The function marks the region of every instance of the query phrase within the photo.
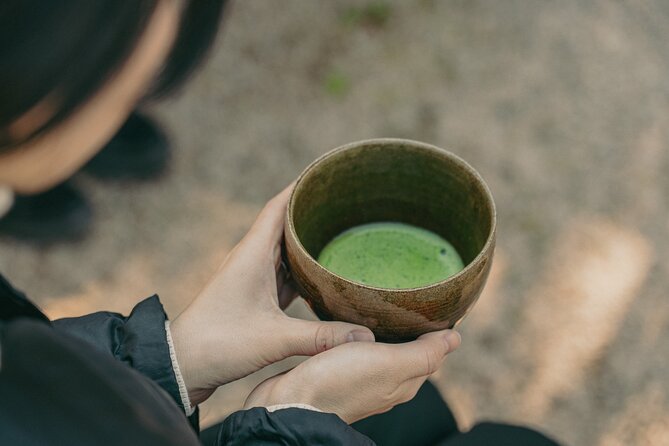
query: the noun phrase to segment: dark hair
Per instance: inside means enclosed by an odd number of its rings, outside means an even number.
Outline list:
[[[0,152],[27,141],[62,121],[96,92],[123,64],[132,53],[159,1],[163,0],[1,0],[0,8]],[[177,89],[204,57],[212,43],[218,29],[226,0],[184,0],[185,4],[177,37],[169,56],[147,95],[150,99],[160,97]],[[13,138],[8,131],[9,125],[50,95],[55,98],[56,112],[44,123],[19,139]]]

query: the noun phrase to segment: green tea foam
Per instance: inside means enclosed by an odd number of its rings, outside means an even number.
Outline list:
[[[324,247],[318,258],[318,262],[324,267],[332,272],[349,280],[371,286],[382,288],[413,288],[427,285],[441,281],[461,271],[464,267],[461,257],[450,243],[435,233],[418,227],[401,223],[381,222],[362,225],[350,229],[337,236]]]

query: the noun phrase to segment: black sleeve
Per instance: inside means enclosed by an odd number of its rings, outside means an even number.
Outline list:
[[[48,322],[48,319],[38,307],[26,298],[25,294],[13,287],[5,278],[1,273],[0,276],[0,321],[8,322],[16,318],[23,317],[31,318],[45,322]]]
[[[374,446],[374,442],[348,425],[336,415],[295,408],[282,409],[271,413],[263,408],[255,408],[248,410],[239,411],[230,415],[219,427],[216,440],[213,444],[223,446],[231,446],[254,445],[261,446],[294,445],[356,446]]]
[[[168,393],[182,410],[184,409],[181,399],[169,352],[165,328],[166,315],[158,297],[154,295],[137,304],[128,317],[116,313],[108,312],[98,312],[80,317],[59,319],[51,322],[56,330],[75,336],[138,371],[156,383]],[[197,418],[195,413],[192,419]]]
[[[198,437],[170,396],[153,381],[116,360],[110,355],[76,338],[55,330],[47,323],[27,318],[18,318],[8,323],[0,322],[0,445],[42,446],[47,445],[91,446],[134,445],[151,446],[194,446],[199,444]]]

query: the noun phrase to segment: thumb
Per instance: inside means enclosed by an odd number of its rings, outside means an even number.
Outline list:
[[[291,330],[288,336],[287,344],[285,346],[288,350],[288,355],[303,355],[312,356],[332,348],[336,346],[350,342],[374,342],[375,339],[373,333],[367,328],[362,326],[341,322],[331,322],[309,321],[297,319],[293,319]]]
[[[414,341],[400,344],[395,347],[399,353],[394,364],[406,374],[406,379],[430,375],[438,370],[445,358],[447,354],[457,349],[461,342],[461,337],[456,331],[449,329],[445,330],[433,332],[422,335]]]

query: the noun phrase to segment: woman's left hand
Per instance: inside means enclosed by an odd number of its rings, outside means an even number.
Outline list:
[[[281,265],[281,245],[287,202],[292,189],[291,185],[267,203],[250,230],[240,243],[231,251],[215,275],[188,308],[171,323],[171,332],[179,366],[193,405],[199,404],[210,396],[217,387],[248,375],[270,364],[294,355],[313,355],[345,343],[355,341],[374,341],[374,336],[368,328],[341,322],[308,321],[289,317],[283,311],[295,296],[295,291],[287,281]]]

